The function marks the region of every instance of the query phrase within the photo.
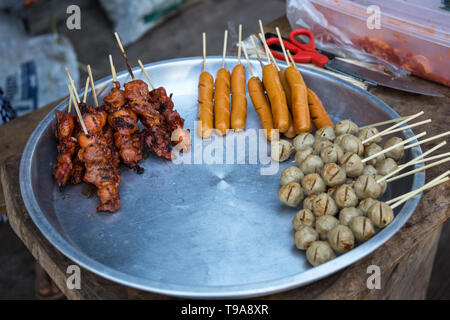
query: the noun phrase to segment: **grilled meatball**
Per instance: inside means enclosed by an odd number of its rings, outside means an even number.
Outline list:
[[[339,221],[334,216],[328,215],[325,215],[317,217],[315,226],[316,230],[319,234],[319,238],[322,240],[327,240],[328,234],[328,232],[334,228],[335,226],[339,225]]]
[[[293,145],[296,151],[300,150],[308,147],[312,147],[314,143],[315,140],[313,135],[310,133],[300,133],[300,134],[296,136],[293,140]]]
[[[334,128],[330,126],[324,126],[316,131],[315,136],[315,138],[325,138],[331,141],[333,141],[335,138],[336,137]]]
[[[364,169],[364,165],[362,162],[361,158],[355,153],[351,152],[346,152],[348,153],[345,153],[340,162],[341,165],[345,172],[347,176],[352,178],[356,177],[360,175]]]
[[[364,214],[362,215],[367,215],[368,212],[371,206],[372,206],[378,202],[379,201],[371,198],[366,198],[359,203],[358,208]]]
[[[303,199],[304,197],[304,193],[301,187],[298,183],[294,182],[291,182],[281,187],[279,191],[279,197],[280,201],[288,206],[293,207],[298,207]]]
[[[377,173],[384,176],[394,171],[398,168],[398,166],[395,160],[391,158],[387,158],[381,161],[376,164]]]
[[[383,228],[387,226],[394,218],[393,210],[392,209],[389,205],[384,202],[378,201],[378,202],[371,206],[368,212],[368,217],[376,227],[381,228]]]
[[[292,224],[295,230],[298,230],[303,226],[315,227],[315,215],[308,209],[300,209],[296,214],[296,215],[292,221]]]
[[[285,161],[290,158],[291,155],[293,151],[293,147],[291,143],[289,141],[285,140],[281,139],[283,140],[273,141],[271,143],[271,158],[275,161],[281,162]]]
[[[375,233],[374,227],[373,224],[369,218],[362,216],[357,216],[350,221],[349,226],[349,227],[352,231],[356,240],[360,242],[364,242],[370,239]]]
[[[324,163],[338,163],[341,158],[342,158],[344,153],[343,152],[342,148],[340,147],[336,144],[332,144],[322,149],[323,150],[319,153]]]
[[[339,214],[339,220],[342,225],[344,225],[348,226],[350,222],[354,217],[361,216],[363,215],[362,211],[360,209],[353,207],[348,207],[342,209]]]
[[[353,152],[357,154],[357,155],[361,155],[363,153],[364,149],[363,145],[360,139],[350,134],[346,134],[341,137],[339,141],[339,145],[345,153],[346,152]]]
[[[350,120],[342,120],[336,124],[335,129],[336,135],[351,134],[355,134],[359,131],[359,127],[353,122]]]
[[[308,148],[301,149],[295,152],[295,161],[297,166],[299,167],[306,158],[308,156],[313,154],[314,152],[312,148],[310,147],[306,147]]]
[[[319,156],[315,155],[308,155],[305,160],[301,163],[300,168],[304,174],[315,173],[320,173],[322,170],[324,164],[322,160]]]
[[[362,200],[367,198],[371,198],[375,199],[379,197],[381,193],[381,187],[376,181],[375,177],[372,175],[362,175],[357,178],[357,179],[353,187],[358,198]]]
[[[338,212],[338,208],[334,200],[326,193],[322,193],[318,195],[314,198],[313,205],[313,211],[316,216],[329,215],[334,215]]]
[[[365,158],[369,157],[377,153],[382,151],[383,149],[382,147],[375,143],[372,143],[364,147],[364,154]],[[366,162],[369,164],[373,166],[375,166],[377,162],[379,162],[385,159],[385,155],[383,154],[381,154],[376,157]]]
[[[320,153],[324,148],[329,146],[333,144],[329,139],[320,137],[321,138],[316,138],[314,143],[313,145],[313,149],[315,153],[316,154],[320,154]]]
[[[313,202],[316,196],[316,194],[310,194],[304,199],[303,204],[303,208],[306,209],[310,210],[312,213],[313,209]]]
[[[362,175],[377,175],[377,170],[371,165],[365,165],[363,170]]]
[[[317,240],[318,240],[318,234],[316,230],[311,227],[307,226],[302,226],[299,230],[295,232],[294,238],[294,242],[296,247],[301,250],[307,250],[312,243]]]
[[[324,263],[329,261],[335,258],[336,256],[333,250],[327,241],[314,241],[309,247],[306,252],[306,256],[309,263],[314,266],[317,266]]]
[[[318,194],[324,192],[326,188],[325,184],[323,180],[320,175],[315,173],[310,173],[312,174],[308,174],[302,179],[301,184],[303,188],[307,195],[316,194]]]
[[[346,180],[346,173],[341,167],[334,163],[327,163],[323,168],[321,173],[323,179],[327,186],[333,187],[336,186],[343,184]]]
[[[362,141],[363,141],[379,133],[378,129],[374,128],[376,127],[373,127],[369,128],[364,128],[359,131],[357,137]],[[373,143],[378,143],[382,141],[382,137],[380,136],[377,137],[371,140],[364,145],[367,145]]]
[[[358,203],[358,199],[353,189],[353,188],[346,184],[339,186],[335,193],[334,197],[335,201],[339,208],[351,207],[355,207]]]
[[[396,161],[398,161],[404,157],[404,145],[400,145],[387,152],[385,155],[387,158],[391,158],[395,160]],[[384,148],[385,149],[386,149],[397,144],[402,142],[404,140],[398,137],[392,137],[385,143]]]
[[[336,251],[340,253],[344,253],[349,251],[354,248],[354,236],[351,230],[346,226],[342,225],[338,225],[328,232],[328,241],[331,247]]]
[[[295,182],[300,183],[301,179],[303,179],[304,175],[302,171],[297,167],[296,166],[292,166],[290,167],[289,167],[284,170],[283,171],[281,175],[280,180],[281,185],[285,185],[291,182]]]

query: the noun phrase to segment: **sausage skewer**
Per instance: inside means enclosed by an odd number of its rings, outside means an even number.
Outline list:
[[[213,128],[213,83],[214,81],[212,75],[206,71],[206,33],[203,33],[203,72],[200,74],[198,88],[198,117],[200,121],[199,128],[199,136],[202,138],[208,138],[211,136]]]
[[[263,86],[259,78],[253,74],[247,52],[245,47],[242,46],[243,51],[247,61],[249,71],[251,76],[247,83],[249,94],[255,109],[260,119],[262,129],[264,129],[267,138],[270,142],[273,137],[273,123],[270,105],[264,92]]]
[[[270,63],[270,52],[264,39],[262,34],[259,34],[261,40],[265,46],[267,57],[269,63],[263,67],[263,81],[271,106],[274,128],[279,130],[280,133],[283,133],[289,130],[290,124],[290,116],[289,111],[287,105],[286,96],[281,84],[277,70],[273,63]]]
[[[221,136],[226,134],[228,129],[230,129],[230,75],[229,71],[225,67],[225,59],[226,55],[227,43],[228,30],[225,30],[224,35],[223,53],[222,60],[222,67],[217,71],[214,88],[214,119],[216,132]]]
[[[252,45],[253,47],[258,60],[261,66],[261,68],[262,70],[264,66],[258,51],[254,40],[253,41],[253,36],[250,36],[250,41],[251,39]]]
[[[236,131],[241,131],[245,128],[247,113],[247,101],[245,87],[245,69],[241,62],[242,34],[242,26],[240,23],[239,27],[238,46],[239,44],[238,53],[238,64],[234,68],[231,75],[231,92],[232,96],[231,107],[231,128]]]

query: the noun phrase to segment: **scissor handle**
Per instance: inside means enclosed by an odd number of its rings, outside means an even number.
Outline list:
[[[315,42],[313,34],[309,30],[305,29],[295,29],[290,33],[289,37],[289,41],[300,49],[311,53],[311,62],[321,67],[322,67],[329,62],[328,57],[324,55],[319,53],[315,48]],[[309,42],[305,44],[300,43],[295,40],[295,36],[299,35],[304,35],[309,38]]]

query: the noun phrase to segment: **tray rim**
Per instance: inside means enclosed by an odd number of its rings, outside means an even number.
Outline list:
[[[357,262],[379,248],[401,228],[414,212],[423,194],[421,194],[405,202],[393,222],[384,229],[378,232],[373,238],[350,251],[326,263],[295,275],[268,281],[255,282],[243,285],[215,286],[197,286],[176,284],[140,278],[111,268],[93,259],[73,246],[58,233],[54,229],[42,213],[34,196],[31,186],[31,160],[35,151],[35,145],[43,130],[54,120],[54,110],[64,110],[67,106],[69,99],[65,99],[51,110],[36,127],[28,140],[22,155],[20,163],[19,180],[22,197],[26,208],[33,221],[44,236],[57,250],[78,265],[100,276],[119,284],[141,290],[169,296],[185,298],[207,298],[211,299],[230,298],[249,298],[267,295],[289,290],[309,284],[331,275]],[[379,106],[392,118],[401,116],[383,101],[369,92],[350,83],[327,73],[298,65],[299,70],[313,73],[322,77],[328,78],[362,95]],[[201,62],[203,57],[190,57],[171,59],[145,64],[146,69],[161,65],[173,63],[181,63],[194,60]],[[425,171],[414,174],[412,188],[416,189],[424,185],[425,179]],[[110,75],[95,82],[96,86],[113,80]],[[208,56],[207,61],[217,60],[221,62],[222,56]],[[412,129],[406,129],[404,134],[408,137],[413,137]],[[415,150],[417,154],[422,154],[421,146],[415,146],[411,151]],[[227,56],[227,63],[237,61],[236,57]],[[118,78],[127,73],[127,69],[117,73]],[[140,67],[134,67],[133,72],[140,72]],[[259,62],[255,59],[251,58],[252,65]],[[85,89],[80,89],[77,94],[82,95]],[[278,62],[280,66],[286,67],[285,63]],[[424,164],[418,164],[417,168]]]

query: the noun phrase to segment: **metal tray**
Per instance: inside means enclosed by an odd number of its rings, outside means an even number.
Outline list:
[[[175,164],[152,156],[144,161],[145,173],[141,176],[123,167],[121,188],[122,206],[116,214],[95,213],[98,197],[88,198],[82,194],[83,186],[67,186],[62,193],[58,191],[50,170],[57,154],[53,130],[55,119],[53,110],[38,125],[28,141],[21,160],[20,173],[21,192],[28,212],[45,237],[59,250],[76,263],[101,276],[124,285],[166,295],[195,298],[237,298],[261,296],[302,286],[330,275],[354,263],[378,248],[403,226],[418,204],[420,196],[413,198],[395,210],[396,217],[392,223],[369,241],[327,263],[314,268],[309,265],[303,252],[294,248],[291,221],[297,210],[281,205],[277,196],[281,171],[293,162],[280,164],[280,170],[274,175],[260,175],[260,169],[264,164],[249,164],[249,151],[245,156],[245,164]],[[350,119],[362,125],[400,116],[383,102],[371,94],[328,74],[300,67],[308,86],[317,93],[335,121]],[[197,135],[194,126],[197,110],[197,85],[202,66],[201,57],[170,60],[149,64],[145,67],[156,85],[165,87],[168,93],[172,92],[176,108],[185,119],[193,140]],[[425,177],[423,172],[394,182],[388,189],[385,198],[395,197],[423,185]],[[247,128],[260,128],[259,121],[249,98]],[[95,82],[100,98],[110,91],[111,77]],[[207,70],[213,74],[221,67],[221,57],[207,57]],[[407,159],[422,153],[419,146],[406,151]],[[117,77],[122,84],[131,80],[127,72],[121,72]],[[201,145],[205,147],[218,139],[203,142],[195,140],[193,150]],[[237,62],[237,58],[227,58],[226,67],[231,70]],[[261,76],[261,70],[257,60],[252,60],[253,71]],[[64,101],[54,109],[66,110],[68,101]],[[146,79],[136,67],[134,71],[137,78]],[[404,131],[404,137],[410,137],[414,134],[409,129]],[[265,140],[259,147],[267,147]],[[232,134],[226,138],[231,139],[237,135]]]

